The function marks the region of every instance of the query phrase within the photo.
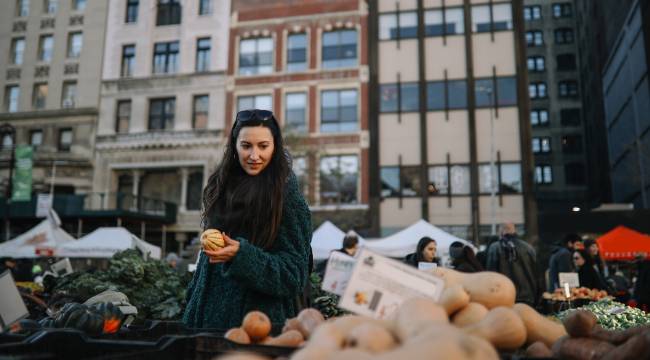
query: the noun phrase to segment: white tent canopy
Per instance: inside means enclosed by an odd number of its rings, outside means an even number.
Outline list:
[[[9,241],[0,244],[0,257],[25,258],[35,258],[41,256],[58,256],[57,251],[62,245],[73,242],[74,238],[62,229],[59,226],[58,216],[53,212],[43,221],[28,231]]]
[[[417,245],[419,241],[422,237],[427,236],[435,240],[437,244],[437,257],[446,258],[449,252],[449,247],[453,242],[458,241],[470,246],[476,251],[475,247],[469,242],[448,233],[424,220],[419,221],[408,227],[390,236],[381,239],[366,241],[365,246],[369,249],[385,256],[400,258],[416,251]]]
[[[321,260],[329,258],[330,252],[334,250],[342,248],[343,239],[347,233],[344,232],[335,225],[329,221],[326,221],[314,231],[312,235],[311,248],[312,246],[313,256],[315,260]],[[365,244],[365,240],[352,230],[351,232],[358,236],[360,246]]]
[[[122,227],[102,227],[83,237],[76,241],[61,246],[57,255],[62,257],[81,258],[110,258],[116,253],[123,250],[137,248],[144,252],[148,252],[151,257],[157,259],[161,259],[161,251],[160,247],[147,243],[131,233],[126,229]]]

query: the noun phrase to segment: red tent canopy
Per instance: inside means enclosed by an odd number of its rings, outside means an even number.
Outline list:
[[[606,260],[633,260],[637,255],[641,254],[650,259],[650,236],[638,232],[623,226],[618,226],[612,230],[597,239],[598,244],[601,256]]]

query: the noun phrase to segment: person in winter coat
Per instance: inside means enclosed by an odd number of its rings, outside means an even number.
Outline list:
[[[513,223],[506,223],[501,226],[501,238],[496,242],[492,243],[488,249],[487,256],[487,265],[486,270],[498,272],[510,278],[514,284],[516,289],[516,302],[522,302],[534,307],[538,299],[538,285],[535,272],[536,266],[536,254],[533,248],[527,243],[517,238],[515,227]]]
[[[249,311],[258,310],[268,315],[273,325],[281,326],[286,319],[296,316],[300,309],[300,299],[308,285],[310,268],[311,214],[299,188],[296,177],[291,170],[290,157],[284,148],[280,127],[273,113],[268,110],[241,110],[237,115],[227,142],[222,161],[210,178],[203,192],[203,204],[202,223],[205,229],[217,229],[222,232],[225,246],[213,251],[203,247],[198,265],[187,291],[187,304],[183,317],[184,324],[189,327],[226,329],[240,326],[243,318]]]
[[[606,290],[607,288],[604,282],[599,275],[595,268],[595,264],[587,249],[573,251],[573,263],[578,273],[580,285],[581,287],[585,287],[591,289]]]
[[[584,241],[585,248],[588,252],[592,259],[595,265],[597,270],[602,278],[605,279],[609,276],[609,271],[607,266],[604,260],[600,256],[598,244],[594,239],[588,239]]]
[[[434,263],[440,266],[440,259],[436,257],[437,247],[437,243],[434,239],[425,236],[420,239],[417,246],[416,251],[417,252],[407,255],[404,261],[406,263],[417,268],[420,262]]]
[[[483,271],[483,266],[479,262],[476,257],[471,247],[466,245],[459,241],[455,241],[450,245],[449,254],[452,261],[452,266],[455,270],[468,273]]]
[[[551,292],[560,287],[559,280],[559,272],[573,272],[575,270],[572,259],[572,254],[574,250],[575,243],[582,239],[576,234],[567,234],[557,247],[553,251],[549,261],[549,286],[547,290]]]

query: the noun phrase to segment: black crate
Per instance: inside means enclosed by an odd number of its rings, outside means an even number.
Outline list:
[[[169,321],[147,320],[143,325],[134,325],[121,328],[117,333],[111,334],[104,334],[96,336],[95,338],[109,340],[125,340],[155,342],[159,341],[162,337],[170,335],[191,335],[201,333],[209,333],[220,336],[224,335],[226,331],[221,329],[211,328],[190,328],[185,326],[182,322],[174,321]]]

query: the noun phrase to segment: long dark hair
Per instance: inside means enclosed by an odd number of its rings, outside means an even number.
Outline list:
[[[429,237],[425,236],[426,237],[422,237],[418,243],[416,251],[416,255],[415,259],[416,261],[416,265],[420,262],[424,262],[425,260],[423,254],[424,249],[428,246],[428,244],[432,242],[437,244],[437,242],[433,239]],[[437,262],[437,258],[434,254],[433,262]]]
[[[205,229],[211,225],[210,219],[216,216],[219,220],[220,230],[230,235],[246,235],[251,243],[265,249],[271,248],[278,233],[282,216],[284,196],[284,190],[290,171],[290,161],[289,156],[284,147],[280,128],[274,116],[266,120],[254,116],[246,121],[236,120],[234,124],[225,149],[223,159],[209,178],[203,193],[202,227]],[[237,138],[242,127],[264,126],[270,130],[274,140],[274,152],[268,165],[261,173],[255,176],[248,175],[240,165],[236,145]]]

